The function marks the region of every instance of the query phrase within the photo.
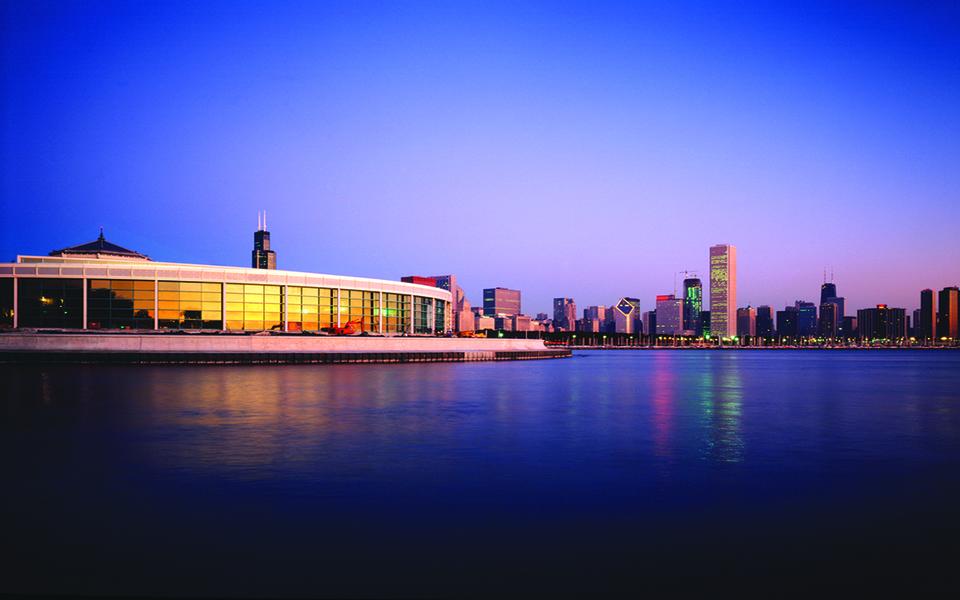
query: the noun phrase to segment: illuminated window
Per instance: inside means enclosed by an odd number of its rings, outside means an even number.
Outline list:
[[[281,330],[283,325],[282,315],[283,299],[281,286],[277,286],[253,284],[226,284],[226,329],[242,331]]]
[[[410,316],[410,296],[402,294],[384,293],[384,333],[403,333],[408,332]]]
[[[443,301],[437,300],[435,302],[435,331],[438,333],[442,333],[447,330],[446,323],[446,316],[447,312],[446,307],[447,303]]]
[[[316,288],[289,286],[287,299],[288,305],[287,311],[288,331],[316,331],[336,325],[336,290],[324,288]]]
[[[428,334],[433,333],[430,324],[431,313],[434,309],[432,299],[423,297],[414,296],[414,312],[413,316],[414,324],[414,333],[421,334]]]
[[[374,292],[340,289],[340,324],[345,327],[349,322],[354,322],[354,327],[366,332],[379,333],[380,308],[379,303],[379,292]]]
[[[87,308],[87,327],[91,329],[154,329],[155,301],[154,281],[140,281],[95,279],[88,281]]]
[[[160,281],[158,285],[158,323],[160,329],[222,329],[222,283],[181,282]]]

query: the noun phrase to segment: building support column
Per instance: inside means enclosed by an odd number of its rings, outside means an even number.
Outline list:
[[[226,308],[226,283],[224,280],[221,284],[221,331],[227,331]]]
[[[411,294],[409,297],[410,315],[407,326],[408,328],[408,334],[414,334],[414,326],[416,311],[416,307],[414,303],[414,296]]]
[[[82,285],[82,329],[85,330],[87,329],[88,317],[88,291],[87,280],[85,276],[81,277]]]
[[[336,291],[336,326],[341,328],[341,290],[339,286]]]
[[[159,330],[158,320],[159,322],[159,313],[158,309],[159,305],[158,281],[156,278],[154,281],[154,330]]]
[[[384,333],[383,326],[383,315],[384,311],[383,300],[383,293],[381,290],[379,293],[379,329],[378,333],[382,334]]]
[[[19,327],[18,295],[18,284],[19,278],[15,276],[13,279],[13,328],[16,329]]]
[[[288,285],[284,285],[282,287],[283,323],[283,331],[286,332],[288,331]],[[302,295],[301,297],[301,303],[302,301]]]
[[[436,332],[436,299],[429,299],[427,320],[429,332],[430,331],[435,334]]]

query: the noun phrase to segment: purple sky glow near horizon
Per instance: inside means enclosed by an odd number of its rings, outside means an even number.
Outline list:
[[[522,289],[524,313],[551,312],[552,297],[573,297],[581,308],[635,295],[649,311],[657,294],[671,293],[682,269],[699,272],[707,293],[709,245],[728,242],[738,247],[738,304],[782,306],[798,299],[818,301],[824,268],[832,272],[849,313],[879,303],[916,309],[920,290],[960,284],[960,10],[955,3],[866,2],[678,3],[464,3],[12,2],[0,6],[3,101],[0,143],[0,260],[90,241],[103,225],[108,239],[166,261],[248,266],[257,210],[266,209],[280,269],[395,279],[410,274],[456,273],[474,306],[482,303],[481,288],[499,286]]]

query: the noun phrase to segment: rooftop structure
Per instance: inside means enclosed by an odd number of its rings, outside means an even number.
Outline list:
[[[52,257],[97,259],[108,258],[119,258],[137,261],[151,261],[148,256],[107,241],[101,228],[98,238],[93,241],[74,246],[52,251],[48,255]]]

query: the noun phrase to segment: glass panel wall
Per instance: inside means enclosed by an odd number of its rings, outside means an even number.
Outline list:
[[[8,329],[13,327],[13,278],[0,278],[0,329]]]
[[[414,333],[419,334],[428,334],[433,333],[430,324],[431,313],[433,310],[433,304],[432,299],[416,296],[414,298]]]
[[[19,311],[18,322],[19,327],[50,328],[82,328],[83,290],[81,279],[35,279],[19,278],[18,283],[18,307]]]
[[[87,309],[87,328],[92,329],[154,329],[155,298],[154,281],[110,280],[96,279],[88,280]]]
[[[336,325],[336,289],[288,286],[288,306],[287,311],[288,331],[316,331]]]
[[[410,320],[410,296],[403,294],[383,293],[384,303],[384,333],[392,334],[408,332]]]
[[[161,329],[222,329],[222,283],[179,282],[161,281],[158,284],[158,324]]]
[[[226,284],[226,305],[227,329],[252,331],[267,330],[282,330],[283,325],[282,314],[283,299],[281,286],[250,284]]]
[[[443,333],[447,331],[445,318],[446,312],[446,302],[437,300],[435,302],[436,307],[435,316],[435,331],[438,333]]]
[[[379,315],[380,311],[379,300],[379,292],[372,292],[341,289],[340,294],[340,312],[341,326],[345,326],[350,322],[354,322],[354,327],[365,332],[379,333]]]

